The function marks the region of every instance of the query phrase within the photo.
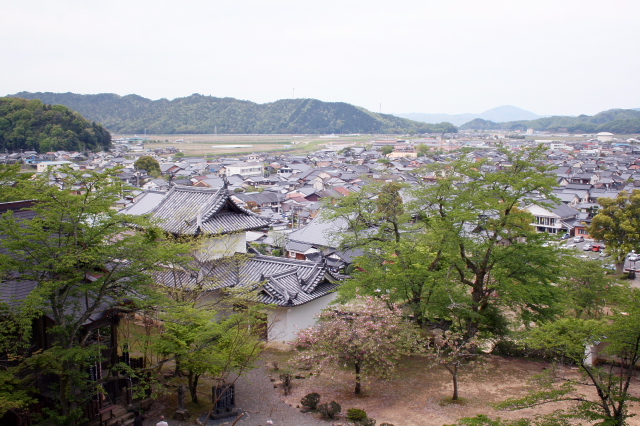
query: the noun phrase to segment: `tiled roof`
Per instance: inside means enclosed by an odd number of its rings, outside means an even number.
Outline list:
[[[160,204],[151,211],[151,216],[159,220],[159,226],[168,232],[185,235],[209,234],[216,235],[262,228],[268,226],[269,222],[257,215],[237,205],[229,198],[226,188],[215,189],[180,186],[175,185],[167,194]]]
[[[327,247],[337,247],[339,240],[339,232],[347,228],[346,221],[340,218],[329,220],[322,217],[322,215],[319,215],[308,224],[305,227],[292,232],[288,236],[288,240],[293,241]]]
[[[296,306],[304,304],[323,296],[337,288],[339,278],[331,273],[324,261],[313,262],[261,255],[247,257],[239,256],[220,259],[202,264],[198,272],[167,270],[157,275],[157,281],[168,286],[179,286],[186,289],[196,289],[209,291],[232,287],[238,288],[259,289],[258,300],[263,303],[281,306]]]
[[[148,213],[160,203],[165,196],[167,192],[152,191],[148,191],[143,195],[132,205],[123,210],[122,213],[134,215],[142,215]]]

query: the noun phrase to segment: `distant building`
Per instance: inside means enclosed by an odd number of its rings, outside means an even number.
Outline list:
[[[601,132],[596,135],[596,139],[599,141],[606,142],[612,141],[613,139],[614,134],[613,133],[605,132]]]
[[[69,165],[73,168],[77,168],[77,167],[74,162],[68,161],[44,161],[37,164],[37,173],[43,173],[49,169],[50,168],[55,168],[53,169],[59,168],[65,165]]]
[[[251,176],[263,176],[263,167],[262,163],[256,162],[241,162],[239,163],[230,164],[225,166],[226,172],[224,173],[228,176],[237,174],[244,177]]]

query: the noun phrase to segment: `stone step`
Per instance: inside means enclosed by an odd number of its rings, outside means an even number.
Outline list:
[[[134,412],[130,412],[125,410],[125,412],[117,416],[110,420],[106,423],[106,426],[113,426],[120,425],[127,426],[132,425],[135,418]]]

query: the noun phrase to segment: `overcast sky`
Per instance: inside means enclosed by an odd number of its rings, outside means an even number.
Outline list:
[[[136,94],[152,99],[182,97],[195,93],[264,103],[291,97],[346,102],[384,113],[479,113],[499,105],[514,105],[538,114],[591,115],[609,108],[640,108],[640,0],[323,0],[109,0],[0,0],[0,95],[25,91]]]

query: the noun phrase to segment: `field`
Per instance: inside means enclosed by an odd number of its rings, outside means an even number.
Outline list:
[[[372,135],[341,135],[337,137],[324,137],[320,135],[228,135],[206,134],[193,134],[179,135],[174,134],[170,135],[145,135],[149,139],[143,146],[150,149],[172,146],[184,152],[186,156],[226,155],[233,154],[249,154],[255,152],[275,152],[304,154],[331,145],[340,146],[363,145],[372,139]],[[113,135],[113,139],[131,137],[135,135]]]

